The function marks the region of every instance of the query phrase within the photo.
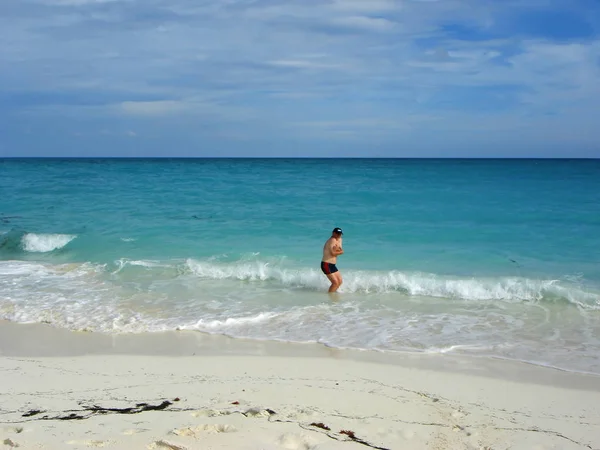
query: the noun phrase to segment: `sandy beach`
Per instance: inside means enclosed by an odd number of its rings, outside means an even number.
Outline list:
[[[116,449],[542,449],[600,449],[600,376],[570,373],[511,361],[446,355],[388,354],[331,349],[320,346],[237,340],[191,332],[112,336],[93,333],[75,333],[40,325],[19,325],[4,322],[0,324],[0,441],[4,448],[42,449],[81,449],[98,447]]]

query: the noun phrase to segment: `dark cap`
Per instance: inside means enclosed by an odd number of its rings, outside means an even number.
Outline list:
[[[343,235],[343,232],[341,228],[337,227],[333,229],[332,233],[338,233]]]

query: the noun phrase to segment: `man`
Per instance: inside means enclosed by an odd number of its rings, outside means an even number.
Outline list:
[[[321,269],[331,283],[328,293],[336,292],[342,283],[342,278],[341,274],[336,266],[338,256],[343,254],[344,252],[342,248],[342,237],[343,233],[341,228],[335,228],[333,229],[331,237],[326,242],[323,248],[323,255],[321,263]]]

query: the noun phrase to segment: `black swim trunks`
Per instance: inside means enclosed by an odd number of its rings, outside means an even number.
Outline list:
[[[329,275],[327,274],[332,274],[338,271],[338,269],[335,264],[324,262],[322,260],[321,265],[321,270],[322,270],[324,274]]]

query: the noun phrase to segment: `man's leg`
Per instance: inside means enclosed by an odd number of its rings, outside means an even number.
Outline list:
[[[333,275],[336,275],[337,283],[338,284],[338,288],[341,287],[341,286],[343,282],[342,276],[340,271],[338,271]]]
[[[329,293],[336,292],[340,285],[338,278],[339,271],[335,273],[326,275],[329,280],[331,283],[331,285],[328,291]]]

